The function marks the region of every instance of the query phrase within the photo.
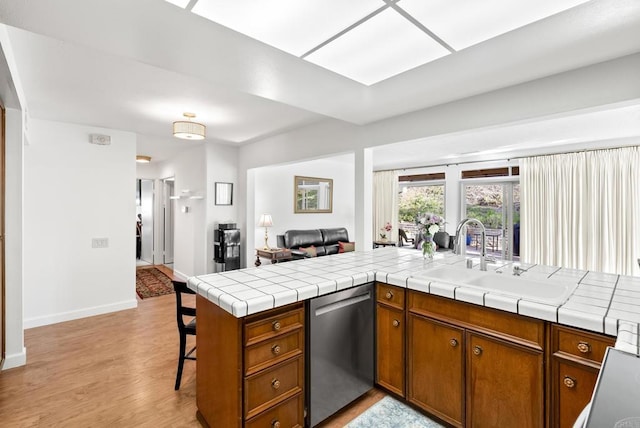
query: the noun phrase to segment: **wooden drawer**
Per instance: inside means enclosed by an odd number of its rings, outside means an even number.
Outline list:
[[[249,376],[271,365],[274,365],[289,358],[303,354],[304,336],[302,329],[298,329],[293,332],[279,335],[245,348],[244,354],[245,358],[245,375]]]
[[[304,426],[303,398],[303,394],[299,394],[276,406],[266,411],[245,423],[245,428],[296,428]]]
[[[429,317],[494,336],[504,336],[508,340],[540,350],[544,349],[545,337],[545,326],[544,321],[494,309],[456,301],[450,299],[410,290],[408,296],[407,303],[409,311],[416,314]]]
[[[602,362],[607,346],[614,346],[615,342],[615,338],[588,332],[573,328],[556,325],[552,325],[553,351],[571,355],[599,364]]]
[[[255,375],[246,378],[244,383],[245,411],[245,418],[250,419],[268,408],[277,404],[297,394],[302,392],[304,379],[303,358],[298,357],[291,360],[289,360],[262,371]]]
[[[245,326],[245,346],[250,346],[258,342],[272,338],[275,336],[293,331],[297,329],[303,329],[304,325],[304,310],[301,304],[295,304],[296,309],[291,310],[288,306],[282,311],[278,311],[273,315],[265,318],[264,316],[255,316],[247,319]]]
[[[376,283],[376,293],[377,301],[379,302],[402,310],[405,306],[405,289],[398,287],[385,284],[381,283]]]

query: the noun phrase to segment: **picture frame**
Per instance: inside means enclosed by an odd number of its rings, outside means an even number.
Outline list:
[[[233,205],[233,183],[227,182],[215,182],[215,205]]]
[[[333,179],[312,177],[294,176],[294,213],[332,213],[333,187]]]

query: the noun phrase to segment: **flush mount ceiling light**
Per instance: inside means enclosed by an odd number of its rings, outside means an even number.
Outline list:
[[[150,156],[142,155],[137,155],[136,158],[136,162],[141,163],[148,163],[151,161],[151,157]]]
[[[173,135],[178,138],[184,139],[195,140],[201,140],[205,138],[205,134],[206,128],[203,124],[191,121],[197,116],[193,113],[183,113],[183,116],[188,120],[176,121],[173,124]]]

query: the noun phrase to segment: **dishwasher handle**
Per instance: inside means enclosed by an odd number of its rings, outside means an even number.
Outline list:
[[[341,300],[318,307],[315,311],[315,317],[331,312],[366,301],[371,299],[371,292],[367,291],[366,293]]]

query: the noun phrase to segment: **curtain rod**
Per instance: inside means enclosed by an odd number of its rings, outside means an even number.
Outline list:
[[[440,164],[391,169],[377,170],[373,172],[398,171],[404,171],[416,169],[421,169],[437,167],[448,167],[454,165],[461,165],[473,163],[481,163],[505,161],[508,162],[515,160],[523,159],[531,157],[538,157],[559,155],[589,152],[622,149],[627,148],[640,147],[639,143],[630,145],[620,146],[606,148],[599,148],[585,149],[561,152],[540,154],[536,155],[527,155],[515,156],[507,158],[500,158],[484,160],[473,160],[456,162],[444,163]]]

